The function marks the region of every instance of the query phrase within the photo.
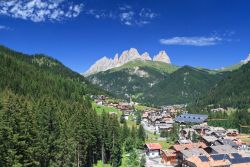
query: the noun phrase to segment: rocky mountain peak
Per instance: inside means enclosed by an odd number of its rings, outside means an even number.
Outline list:
[[[245,64],[249,62],[250,60],[250,53],[246,59],[241,61],[241,62]]]
[[[156,55],[154,56],[153,61],[158,61],[163,62],[169,64],[171,64],[170,58],[169,57],[165,51],[163,51],[165,50],[161,51]]]
[[[114,57],[114,64],[119,64],[119,56],[117,52]]]
[[[152,61],[152,60],[148,52],[146,52],[141,55],[139,54],[138,50],[134,48],[131,48],[128,50],[123,51],[119,58],[119,54],[115,54],[114,59],[110,59],[106,57],[106,56],[97,61],[94,65],[91,66],[89,70],[88,70],[83,74],[86,76],[110,69],[124,65],[126,63],[137,59],[142,60]],[[170,64],[170,60],[168,56],[165,51],[160,51],[159,54],[154,57],[153,61],[158,61]]]
[[[144,52],[141,56],[143,60],[152,60],[152,58],[150,57],[148,52]]]
[[[132,48],[129,50],[129,55],[132,57],[139,57],[140,55],[137,50],[138,49]]]

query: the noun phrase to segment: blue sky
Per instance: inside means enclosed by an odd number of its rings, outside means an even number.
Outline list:
[[[78,72],[82,72],[86,70],[98,59],[104,56],[113,57],[115,53],[119,53],[132,47],[137,48],[140,53],[147,51],[152,57],[161,50],[166,50],[173,64],[180,65],[202,66],[208,68],[218,68],[223,67],[237,63],[246,58],[250,51],[250,22],[249,11],[250,1],[244,0],[126,0],[45,0],[0,0],[0,44],[22,52],[31,54],[38,53],[43,53],[51,56],[59,60],[67,66]]]

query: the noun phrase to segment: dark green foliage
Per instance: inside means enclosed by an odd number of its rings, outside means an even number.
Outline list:
[[[132,62],[125,65],[116,69],[112,69],[107,71],[98,73],[88,77],[89,81],[97,79],[99,83],[101,83],[103,88],[115,94],[121,98],[125,98],[124,94],[133,95],[133,99],[141,103],[149,105],[150,104],[158,105],[177,104],[177,103],[181,104],[191,102],[195,98],[205,93],[216,84],[219,80],[223,78],[224,73],[217,72],[204,69],[197,69],[192,67],[186,66],[180,68],[173,65],[163,64],[162,63],[159,69],[158,62],[151,62],[150,65],[145,65],[150,62],[140,62],[142,64],[138,64],[136,60],[135,63]],[[145,72],[145,76],[141,76],[137,73],[135,69]],[[162,70],[163,66],[165,68],[169,68],[169,70]]]
[[[2,91],[6,88],[12,90],[15,94],[32,96],[36,98],[43,96],[48,96],[62,100],[71,99],[78,99],[84,95],[89,94],[107,94],[99,88],[89,83],[84,77],[77,73],[72,71],[63,65],[59,62],[51,58],[44,56],[39,55],[31,56],[22,54],[8,49],[0,46],[0,91]]]
[[[166,131],[161,131],[160,133],[160,137],[167,137],[168,136],[168,132]]]
[[[133,124],[131,131],[131,136],[134,140],[136,137],[136,132],[137,130],[135,126]]]
[[[248,133],[250,129],[249,127],[240,127],[240,125],[246,126],[250,126],[250,112],[247,111],[247,109],[240,109],[230,114],[222,116],[227,120],[222,121],[218,121],[214,120],[215,121],[209,121],[208,124],[212,126],[221,126],[225,128],[234,128],[240,130],[240,132],[244,133]]]
[[[122,133],[122,137],[123,143],[126,139],[126,138],[130,136],[130,130],[127,125],[127,124],[126,120],[123,124]]]
[[[198,142],[199,141],[199,137],[195,132],[193,133],[192,134],[192,141],[194,142]]]
[[[144,147],[146,135],[145,131],[142,125],[139,125],[139,127],[137,133],[136,148],[141,149],[145,148]]]
[[[159,105],[174,104],[183,104],[191,102],[194,99],[198,96],[199,96],[207,92],[207,90],[214,86],[223,76],[223,74],[219,73],[212,74],[211,72],[206,70],[193,68],[194,67],[184,66],[179,69],[171,74],[165,77],[165,79],[155,85],[150,89],[145,92],[145,96],[142,100],[148,103]]]
[[[90,167],[99,160],[103,159],[114,166],[118,166],[121,164],[122,146],[122,140],[121,129],[117,117],[112,117],[105,113],[99,117],[92,108],[90,100],[87,94],[105,94],[106,92],[90,84],[80,75],[70,70],[57,61],[51,58],[43,56],[27,56],[23,54],[15,52],[0,46],[0,151],[0,166],[7,167],[18,166],[36,167],[34,166],[50,167],[54,166],[69,167],[73,166]]]
[[[136,167],[140,165],[140,161],[136,152],[134,148],[130,153],[128,158],[128,162],[127,165],[132,167]]]
[[[125,121],[125,117],[126,116],[122,115],[120,117],[120,123],[123,124],[126,120]]]
[[[136,117],[136,124],[139,125],[141,124],[141,112],[140,111],[136,111],[136,115],[135,113]]]
[[[177,124],[173,124],[173,127],[170,132],[167,132],[166,137],[167,135],[166,141],[169,143],[175,143],[179,138],[178,133],[179,135],[179,125]]]
[[[124,145],[125,147],[125,151],[127,152],[131,152],[134,148],[134,142],[132,138],[130,137],[128,137],[125,141]]]
[[[145,167],[146,165],[146,160],[145,155],[142,155],[140,165],[140,167]]]
[[[22,97],[17,97],[10,92],[5,92],[3,95],[2,108],[0,111],[0,121],[1,119],[0,126],[0,162],[1,166],[6,166],[6,167],[15,165],[18,166],[22,165],[27,166],[38,166],[38,160],[36,159],[37,143],[37,133],[36,129],[34,116],[31,111],[31,108],[26,100]]]
[[[210,90],[209,89],[208,93],[201,97],[196,100],[196,103],[193,103],[192,109],[197,110],[201,108],[209,107],[207,106],[211,104],[213,108],[220,107],[227,108],[225,107],[244,108],[250,108],[250,62],[241,67],[237,70],[235,70],[227,74],[226,77],[216,84],[217,85]]]

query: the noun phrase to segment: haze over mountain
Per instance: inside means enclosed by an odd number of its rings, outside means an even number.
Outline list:
[[[115,53],[115,55],[113,59],[112,59],[105,57],[104,57],[100,59],[87,70],[84,74],[86,76],[110,69],[124,65],[124,64],[137,59],[147,61],[153,61],[162,62],[167,64],[171,64],[170,58],[169,57],[165,51],[161,51],[156,55],[153,58],[153,60],[150,56],[149,53],[145,52],[141,55],[138,53],[137,49],[133,48],[131,48],[131,49],[123,51],[119,58],[118,52],[116,55]]]

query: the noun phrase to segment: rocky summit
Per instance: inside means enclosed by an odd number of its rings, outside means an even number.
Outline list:
[[[249,62],[250,60],[250,53],[246,59],[241,61],[241,63],[245,64]]]
[[[113,59],[109,58],[106,57],[106,56],[100,59],[87,70],[83,75],[88,76],[99,72],[104,71],[117,67],[124,65],[124,64],[129,62],[135,60],[151,61],[155,61],[162,62],[167,64],[171,64],[170,58],[169,57],[165,51],[161,51],[156,55],[155,55],[153,59],[150,56],[148,52],[146,52],[141,55],[139,53],[136,48],[131,48],[131,49],[123,51],[121,55],[119,56],[118,52],[117,55],[116,53]]]

